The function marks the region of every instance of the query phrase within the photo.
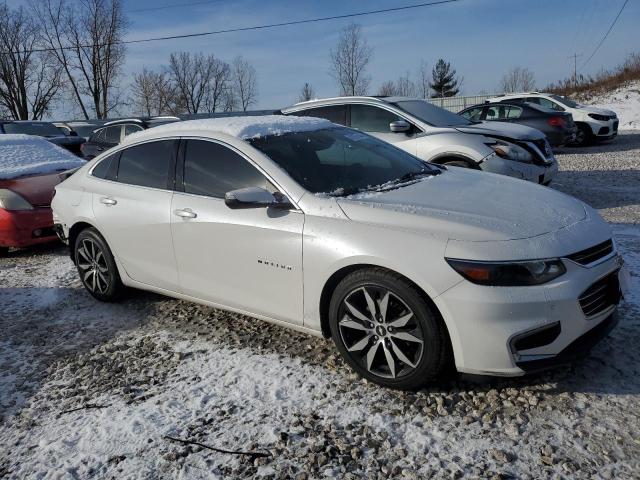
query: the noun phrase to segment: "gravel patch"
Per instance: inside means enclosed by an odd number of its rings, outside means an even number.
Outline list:
[[[243,316],[137,291],[118,304],[101,304],[92,300],[79,285],[74,268],[62,247],[46,247],[14,253],[0,261],[0,416],[0,477],[15,478],[344,478],[640,478],[640,271],[639,180],[640,132],[622,135],[607,145],[558,152],[561,172],[553,187],[592,203],[614,226],[616,237],[633,272],[631,298],[620,308],[620,325],[581,364],[532,377],[516,379],[479,379],[457,376],[417,393],[386,390],[358,378],[342,361],[330,341],[314,338]],[[268,453],[265,458],[225,454],[164,439],[167,435],[225,449]]]

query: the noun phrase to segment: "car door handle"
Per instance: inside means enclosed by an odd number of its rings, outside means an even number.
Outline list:
[[[108,206],[115,205],[117,204],[117,200],[114,199],[109,197],[101,197],[100,200],[101,203]]]
[[[188,209],[178,209],[173,212],[176,216],[183,218],[196,218],[197,214],[190,209],[186,208]]]

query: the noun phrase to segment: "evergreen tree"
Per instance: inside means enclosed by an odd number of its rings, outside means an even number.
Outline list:
[[[432,71],[432,77],[433,81],[428,84],[434,93],[430,96],[433,98],[449,97],[457,95],[459,92],[459,81],[456,75],[456,70],[451,68],[450,62],[446,62],[442,59],[439,59]]]

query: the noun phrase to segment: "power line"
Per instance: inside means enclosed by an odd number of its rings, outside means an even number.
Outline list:
[[[580,68],[582,71],[584,68],[594,56],[602,45],[614,27],[622,13],[625,7],[629,0],[625,0],[617,15],[609,28],[602,39],[589,57]]]
[[[101,44],[90,44],[74,46],[64,46],[60,48],[39,48],[17,52],[5,51],[0,52],[0,54],[17,53],[50,52],[50,51],[69,50],[80,48],[84,48],[101,47],[120,44],[134,44],[199,37],[238,32],[267,29],[295,25],[306,24],[364,16],[385,13],[401,11],[458,2],[462,0],[438,0],[434,1],[403,6],[339,15],[300,20],[253,26],[187,34],[139,39],[118,41]]]
[[[161,6],[127,10],[127,13],[136,13],[152,11],[167,9],[176,8],[188,7],[193,6],[206,5],[215,3],[219,3],[223,0],[204,0],[200,1],[178,4],[172,4]]]

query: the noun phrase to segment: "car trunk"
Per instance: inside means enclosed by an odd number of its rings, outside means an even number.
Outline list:
[[[44,175],[35,175],[5,180],[0,180],[0,188],[12,190],[20,195],[34,207],[49,207],[52,199],[55,186],[65,178],[63,173],[58,172]]]

